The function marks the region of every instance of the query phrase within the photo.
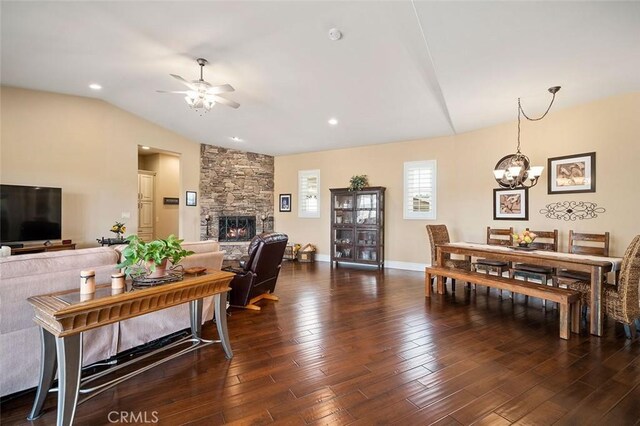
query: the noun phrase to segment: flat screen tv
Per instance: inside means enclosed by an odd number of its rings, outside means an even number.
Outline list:
[[[0,189],[0,242],[5,243],[35,241],[41,241],[61,239],[62,193],[61,188],[9,185],[1,184]]]

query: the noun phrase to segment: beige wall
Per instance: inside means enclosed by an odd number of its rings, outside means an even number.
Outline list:
[[[633,236],[640,233],[640,197],[638,172],[640,161],[640,121],[637,117],[640,106],[640,93],[618,96],[563,110],[561,100],[544,120],[536,123],[522,122],[522,152],[529,156],[533,165],[545,165],[545,170],[538,184],[530,190],[529,221],[494,221],[492,209],[493,188],[497,186],[492,171],[498,159],[516,150],[516,126],[514,122],[455,136],[346,149],[275,157],[275,194],[292,193],[292,213],[279,213],[275,205],[275,230],[288,233],[293,242],[317,244],[320,256],[330,254],[330,188],[347,186],[352,175],[368,174],[370,185],[387,187],[386,214],[386,243],[385,258],[387,263],[402,262],[395,265],[410,268],[431,261],[424,225],[431,223],[447,223],[453,240],[484,241],[486,226],[543,229],[559,229],[561,236],[561,249],[565,251],[569,229],[588,232],[611,231],[611,254],[621,256]],[[406,220],[402,219],[403,161],[437,159],[438,187],[437,220]],[[547,195],[547,158],[596,151],[596,193]],[[321,169],[321,218],[305,219],[297,217],[297,171],[309,169]],[[545,218],[539,211],[547,204],[566,200],[591,201],[607,209],[596,219],[568,222]]]
[[[128,234],[137,232],[137,195],[138,145],[147,145],[163,150],[180,153],[180,236],[188,240],[198,240],[199,209],[184,209],[184,195],[186,190],[197,190],[199,183],[199,144],[102,101],[94,99],[6,87],[2,87],[0,93],[2,105],[1,120],[0,180],[6,184],[36,185],[63,187],[63,238],[73,240],[83,246],[96,245],[95,238],[113,236],[108,229],[125,212],[130,213],[130,218],[121,220],[127,223]]]
[[[180,193],[179,181],[180,165],[180,157],[161,153],[156,154],[140,156],[139,164],[143,170],[152,171],[156,172],[155,181],[154,208],[155,221],[154,232],[155,238],[167,238],[170,234],[178,235],[179,221],[179,205],[165,205],[163,201],[164,197],[179,197]]]

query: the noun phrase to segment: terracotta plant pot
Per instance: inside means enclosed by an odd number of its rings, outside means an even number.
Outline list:
[[[164,258],[160,265],[156,264],[155,267],[155,271],[151,272],[150,273],[147,277],[148,278],[159,278],[164,277],[167,273],[166,269],[167,267],[167,263],[168,259]],[[150,272],[152,269],[153,261],[148,261],[147,264],[147,268]]]

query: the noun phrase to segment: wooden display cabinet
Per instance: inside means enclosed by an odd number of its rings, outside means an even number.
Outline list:
[[[346,188],[330,189],[331,193],[331,256],[332,266],[342,262],[366,264],[384,268],[384,187],[369,187],[358,191],[350,191]]]

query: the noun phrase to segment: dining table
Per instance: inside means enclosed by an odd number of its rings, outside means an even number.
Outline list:
[[[445,254],[453,254],[473,258],[485,258],[513,263],[524,263],[553,268],[557,270],[564,269],[590,273],[590,316],[589,321],[591,334],[602,336],[603,332],[603,318],[602,295],[605,274],[621,270],[622,258],[614,257],[607,257],[537,250],[528,247],[512,246],[500,246],[469,242],[451,242],[436,245],[436,262],[439,267],[445,267]],[[444,277],[438,275],[438,289],[443,288]]]

